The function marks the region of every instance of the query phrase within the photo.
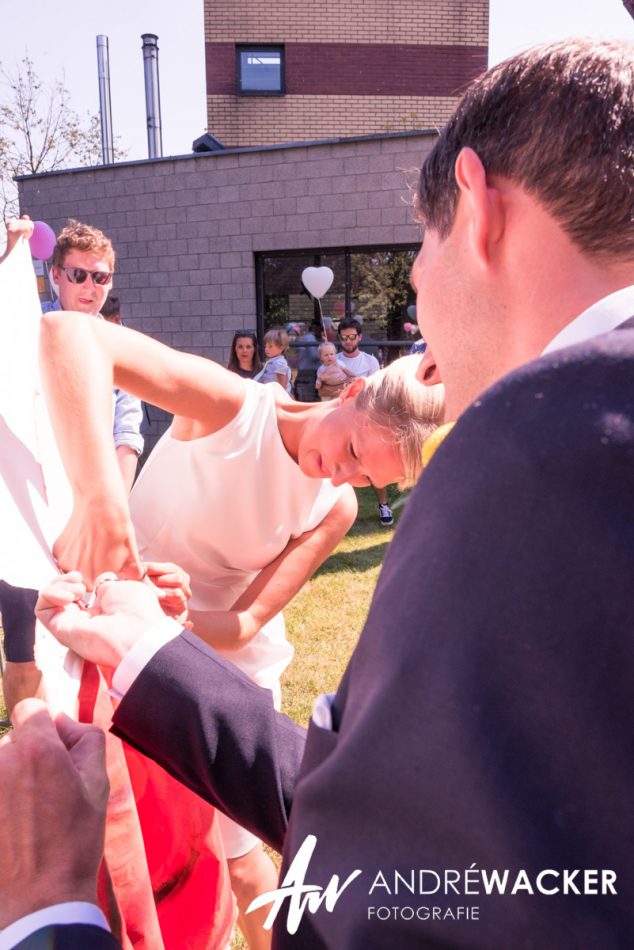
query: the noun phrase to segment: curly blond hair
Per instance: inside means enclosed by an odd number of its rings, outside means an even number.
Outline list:
[[[58,267],[63,266],[65,257],[68,251],[75,249],[84,252],[89,252],[103,258],[108,264],[110,270],[114,271],[115,265],[115,253],[112,243],[101,230],[82,223],[74,219],[69,219],[66,225],[58,234],[52,258],[52,265]]]

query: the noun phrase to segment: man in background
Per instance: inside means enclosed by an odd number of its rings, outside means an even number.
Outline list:
[[[107,302],[114,278],[115,254],[111,241],[98,229],[70,218],[66,227],[59,233],[52,257],[51,277],[59,296],[55,304],[43,305],[43,312],[54,310],[76,311],[96,316],[110,316],[117,313],[120,308],[118,297],[112,295],[111,304]],[[138,459],[143,450],[143,438],[140,432],[143,415],[141,401],[117,388],[114,392],[114,411],[113,434],[119,465],[126,489],[130,491],[135,477]],[[109,313],[102,314],[104,306]]]
[[[118,296],[112,293],[109,293],[104,304],[101,309],[101,314],[107,321],[118,325],[122,325],[120,300]]]

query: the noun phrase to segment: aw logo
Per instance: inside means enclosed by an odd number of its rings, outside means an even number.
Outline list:
[[[260,895],[252,901],[248,908],[247,913],[271,904],[271,909],[264,924],[265,929],[271,928],[286,900],[288,900],[287,932],[295,935],[306,911],[313,914],[323,905],[327,911],[332,912],[338,900],[354,879],[362,873],[360,869],[353,871],[340,886],[338,874],[333,875],[325,888],[305,883],[309,863],[314,852],[317,841],[315,835],[308,835],[304,841],[287,872],[280,888]]]

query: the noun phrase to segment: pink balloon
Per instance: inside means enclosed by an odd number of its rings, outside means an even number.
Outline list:
[[[29,241],[32,256],[41,260],[47,260],[51,257],[56,241],[56,237],[54,232],[48,224],[42,221],[35,221],[33,233]]]

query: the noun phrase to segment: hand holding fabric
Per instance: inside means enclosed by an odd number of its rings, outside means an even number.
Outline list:
[[[6,220],[6,249],[0,260],[4,260],[20,239],[29,240],[33,234],[34,224],[26,214],[19,218],[14,218]]]
[[[71,516],[62,533],[53,546],[53,554],[61,571],[79,571],[88,588],[92,588],[95,578],[105,571],[113,572],[127,579],[136,580],[143,576],[143,570],[137,549],[134,533],[125,501],[121,504],[115,499],[101,497],[96,499],[90,498],[76,498]]]
[[[141,637],[165,618],[156,594],[148,584],[130,581],[110,581],[97,585],[94,605],[89,610],[79,604],[86,592],[86,587],[79,572],[72,572],[54,580],[41,591],[36,606],[36,616],[58,641],[84,658],[109,669],[116,669],[123,658]]]

